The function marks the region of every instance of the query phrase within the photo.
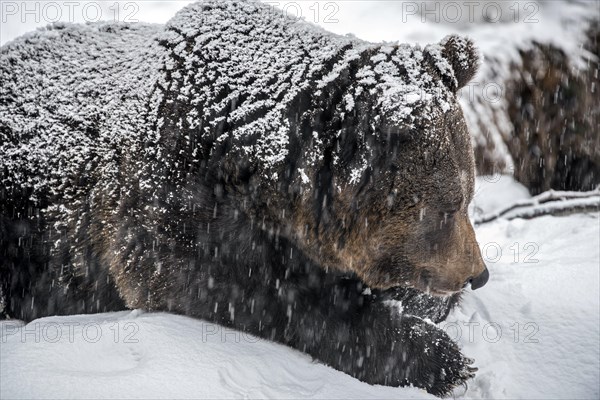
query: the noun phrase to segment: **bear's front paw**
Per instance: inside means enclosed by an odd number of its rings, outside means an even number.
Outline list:
[[[348,364],[344,364],[342,370],[346,370],[359,379],[372,384],[380,384],[390,386],[406,386],[410,385],[424,389],[437,396],[447,396],[457,387],[465,384],[467,380],[473,378],[477,368],[472,367],[473,360],[463,356],[457,344],[442,330],[433,324],[413,316],[394,316],[384,324],[365,328],[361,338],[367,351],[363,352],[356,348],[350,351],[359,362],[351,363],[355,366],[348,369]],[[341,363],[346,363],[351,360],[346,360]]]
[[[467,380],[473,378],[477,369],[472,366],[474,360],[463,356],[457,344],[442,330],[430,323],[412,316],[403,316],[400,323],[399,336],[402,360],[400,369],[405,369],[405,375],[408,383],[414,386],[423,388],[434,395],[441,396],[450,395],[454,388],[465,384]],[[402,370],[397,372],[402,374]]]
[[[450,351],[445,355],[456,353],[452,356],[451,361],[437,369],[433,368],[430,372],[433,376],[437,374],[438,379],[434,379],[430,387],[425,387],[429,392],[437,396],[443,397],[451,395],[453,390],[457,387],[462,385],[466,386],[466,381],[475,377],[475,374],[478,369],[472,365],[475,360],[463,356],[457,348]]]

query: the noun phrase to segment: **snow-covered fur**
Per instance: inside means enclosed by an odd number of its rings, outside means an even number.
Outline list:
[[[254,2],[203,1],[184,8],[167,26],[112,24],[56,25],[21,38],[0,49],[0,282],[6,298],[5,315],[28,320],[45,315],[108,311],[126,307],[169,311],[210,320],[286,344],[369,383],[418,386],[442,395],[472,376],[473,370],[454,342],[426,319],[443,320],[466,282],[480,288],[488,278],[465,210],[473,194],[474,165],[470,140],[455,93],[473,77],[480,61],[472,41],[454,35],[426,48],[370,43],[331,34]],[[402,301],[405,312],[400,316],[385,304]]]

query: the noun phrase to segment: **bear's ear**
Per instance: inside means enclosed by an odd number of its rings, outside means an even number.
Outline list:
[[[438,71],[447,86],[455,92],[468,84],[470,80],[474,77],[481,63],[481,55],[472,40],[468,38],[455,35],[449,35],[437,44],[425,47],[425,55],[430,58],[433,65]]]

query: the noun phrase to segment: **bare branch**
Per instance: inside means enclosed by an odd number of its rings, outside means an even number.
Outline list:
[[[530,219],[546,215],[566,215],[585,212],[595,212],[600,211],[600,187],[595,190],[587,192],[564,192],[551,190],[527,200],[517,202],[502,210],[497,212],[483,215],[475,218],[473,223],[476,225],[487,223],[501,218],[509,220],[519,218]]]

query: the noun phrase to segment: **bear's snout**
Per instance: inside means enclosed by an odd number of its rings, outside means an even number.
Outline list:
[[[471,289],[474,290],[478,289],[482,287],[486,284],[489,279],[489,272],[486,266],[485,268],[483,272],[479,275],[473,278],[469,279],[468,283],[472,284],[471,285]]]

